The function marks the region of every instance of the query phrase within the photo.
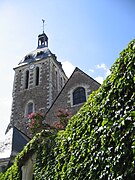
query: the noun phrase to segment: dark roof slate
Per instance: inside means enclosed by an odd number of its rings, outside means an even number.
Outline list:
[[[15,127],[14,126],[13,133],[12,147],[12,151],[19,152],[22,150],[27,143],[28,141],[28,137],[25,137],[24,134],[23,134]]]

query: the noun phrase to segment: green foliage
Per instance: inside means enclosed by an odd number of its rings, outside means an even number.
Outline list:
[[[13,177],[17,179],[20,173],[19,169],[29,155],[33,152],[37,152],[37,160],[34,169],[34,179],[39,180],[85,180],[112,179],[121,180],[125,179],[128,180],[133,179],[133,174],[135,170],[135,91],[134,93],[135,85],[135,40],[133,40],[124,51],[121,52],[119,57],[111,69],[111,73],[104,82],[97,92],[93,92],[90,96],[88,100],[76,115],[72,118],[70,120],[65,131],[59,131],[57,135],[55,135],[49,132],[44,134],[43,132],[34,137],[34,138],[17,157],[14,164],[2,177],[4,179]]]
[[[15,162],[13,166],[8,169],[3,175],[1,172],[0,176],[0,180],[20,180],[21,178],[21,170],[20,172],[19,167],[17,163]]]
[[[111,69],[111,75],[107,77],[103,84],[98,91],[91,94],[87,102],[81,109],[69,122],[65,131],[57,133],[56,145],[53,151],[53,158],[42,167],[36,166],[40,175],[37,179],[53,179],[57,180],[62,179],[79,180],[92,179],[90,180],[107,179],[133,179],[135,156],[135,91],[134,93],[135,85],[135,39],[128,46],[120,55]]]

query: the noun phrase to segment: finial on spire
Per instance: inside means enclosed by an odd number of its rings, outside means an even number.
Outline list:
[[[45,20],[43,19],[42,18],[43,26],[43,34],[44,32],[44,24]]]
[[[45,21],[46,20],[42,19],[43,25],[43,33],[38,35],[38,47],[37,48],[49,47],[48,46],[48,38],[46,34],[44,32],[44,25]]]

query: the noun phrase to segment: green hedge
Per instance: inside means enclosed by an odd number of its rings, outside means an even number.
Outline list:
[[[101,87],[95,92],[91,94],[88,100],[80,110],[69,122],[65,131],[60,131],[55,138],[55,135],[51,135],[46,141],[46,138],[41,138],[43,134],[40,134],[40,142],[36,148],[32,148],[37,152],[37,161],[34,168],[34,179],[39,180],[86,180],[90,179],[93,180],[104,179],[102,180],[122,179],[129,180],[134,179],[135,165],[135,40],[131,41],[128,46],[128,47],[120,53],[120,57],[115,62],[111,69],[111,74],[106,79]],[[13,179],[19,179],[19,168],[21,165],[21,159],[18,155],[17,165],[16,167],[16,160],[14,164],[3,176],[4,177],[8,174],[13,174],[16,178]],[[22,152],[22,157],[24,157],[26,153]],[[30,147],[35,147],[33,142]],[[30,151],[28,150],[26,154]]]
[[[56,134],[52,132],[47,130],[44,130],[42,131],[36,135],[34,137],[24,148],[23,151],[19,153],[15,159],[15,161],[13,165],[4,173],[0,173],[0,180],[21,180],[22,176],[21,168],[25,163],[28,159],[30,157],[34,154],[33,153],[37,152],[37,165],[41,160],[41,162],[46,160],[44,158],[39,160],[38,157],[45,156],[47,157],[48,154],[51,154],[51,148],[53,151],[53,146],[55,145],[55,141]],[[42,153],[41,153],[41,149],[43,149]],[[40,162],[40,166],[42,166],[41,164]],[[39,152],[40,154],[38,154]]]

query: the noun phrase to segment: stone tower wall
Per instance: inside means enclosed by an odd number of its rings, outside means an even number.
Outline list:
[[[61,78],[67,80],[67,78],[61,67],[59,67],[59,65],[56,60],[51,57],[37,61],[34,62],[35,68],[31,70],[29,68],[29,64],[18,67],[14,69],[15,71],[14,83],[13,88],[13,100],[12,107],[11,120],[11,124],[16,126],[19,129],[28,135],[29,135],[26,124],[27,124],[27,120],[26,115],[27,117],[26,109],[27,105],[30,101],[34,103],[34,112],[40,111],[38,110],[41,109],[45,112],[46,112],[60,91],[62,87],[60,84],[59,79]],[[39,67],[39,85],[35,86],[35,71],[36,67]],[[29,70],[29,84],[28,89],[25,89],[25,79],[26,79],[25,75],[27,70]],[[64,86],[64,82],[63,80],[63,84]]]

